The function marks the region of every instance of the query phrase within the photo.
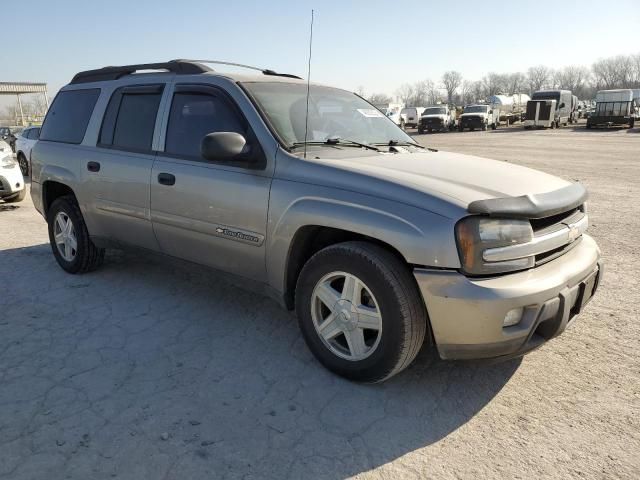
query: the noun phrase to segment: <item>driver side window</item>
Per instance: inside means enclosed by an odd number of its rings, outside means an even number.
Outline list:
[[[201,142],[207,134],[215,132],[233,132],[247,135],[247,123],[226,99],[218,95],[198,92],[176,92],[173,97],[169,118],[165,144],[165,153],[178,156],[201,160]]]

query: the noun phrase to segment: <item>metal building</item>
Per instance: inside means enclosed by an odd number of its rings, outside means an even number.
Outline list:
[[[22,105],[21,95],[28,94],[43,94],[47,110],[49,105],[49,100],[47,92],[47,83],[15,82],[0,82],[0,95],[16,95],[19,108],[21,125],[25,126],[26,124],[25,117]]]

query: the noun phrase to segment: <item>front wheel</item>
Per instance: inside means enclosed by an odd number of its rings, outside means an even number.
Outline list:
[[[494,122],[491,126],[492,130],[496,130],[497,126],[496,122],[495,124]]]
[[[91,240],[80,209],[73,196],[67,195],[55,200],[47,213],[48,226],[50,243],[54,256],[61,267],[70,274],[84,273],[95,270],[103,263],[105,249],[98,248]]]
[[[418,133],[420,134],[424,134],[424,129],[422,127],[418,127]]]
[[[630,129],[634,128],[635,123],[635,119],[632,118],[629,123],[629,127]]]
[[[409,268],[395,255],[381,247],[364,242],[347,242],[330,246],[316,253],[305,265],[298,279],[296,290],[296,311],[303,336],[308,346],[317,359],[327,368],[337,374],[352,380],[367,382],[380,382],[400,372],[412,362],[422,346],[427,330],[427,313],[420,293]]]
[[[21,171],[23,176],[25,177],[29,175],[29,166],[28,161],[25,155],[21,152],[17,155],[17,160]]]

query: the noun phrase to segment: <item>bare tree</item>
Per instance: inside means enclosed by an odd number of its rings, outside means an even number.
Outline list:
[[[365,98],[366,97],[365,92],[364,86],[360,85],[361,86],[358,86],[355,93],[361,97]]]
[[[530,67],[527,72],[527,82],[529,87],[530,93],[540,90],[546,85],[550,77],[550,70],[546,67],[542,65],[538,65],[540,66]]]
[[[411,106],[411,103],[415,94],[415,89],[413,85],[406,83],[400,86],[396,92],[396,96],[397,96],[401,103],[403,103],[407,106]]]
[[[510,95],[518,93],[521,93],[526,82],[526,78],[524,74],[519,72],[518,72],[507,75],[507,83],[505,93]]]
[[[383,93],[374,93],[365,98],[372,104],[376,105],[377,104],[386,104],[391,103],[392,99],[391,97]]]
[[[506,88],[506,82],[505,75],[499,74],[492,72],[482,78],[482,82],[484,89],[484,93],[486,97],[502,93]]]
[[[462,76],[459,72],[455,71],[447,71],[442,75],[442,80],[444,87],[447,92],[447,98],[449,103],[453,103],[453,98],[457,89],[461,85],[462,81]]]
[[[595,78],[595,84],[597,88],[611,89],[617,87],[617,80],[618,76],[615,58],[607,58],[599,60],[592,65],[592,71]]]
[[[579,97],[589,77],[589,72],[585,67],[579,66],[568,66],[557,72],[555,76],[557,80],[557,87],[564,89],[570,90]]]
[[[465,79],[462,83],[460,90],[461,103],[466,104],[473,103],[474,100],[473,95],[473,90],[474,82]]]

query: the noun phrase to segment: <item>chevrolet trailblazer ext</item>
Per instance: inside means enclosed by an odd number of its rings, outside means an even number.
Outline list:
[[[54,100],[32,154],[32,197],[38,211],[47,219],[52,251],[61,268],[72,274],[94,270],[103,262],[105,246],[134,246],[199,263],[240,277],[297,312],[301,331],[312,353],[329,369],[354,381],[381,382],[407,367],[424,344],[445,359],[519,356],[561,333],[595,293],[601,270],[599,248],[587,234],[586,190],[580,185],[513,164],[422,148],[373,106],[349,91],[311,84],[307,112],[307,83],[293,76],[264,70],[257,76],[215,73],[202,62],[172,61],[165,63],[106,68],[78,73]],[[149,68],[163,72],[136,73]]]

